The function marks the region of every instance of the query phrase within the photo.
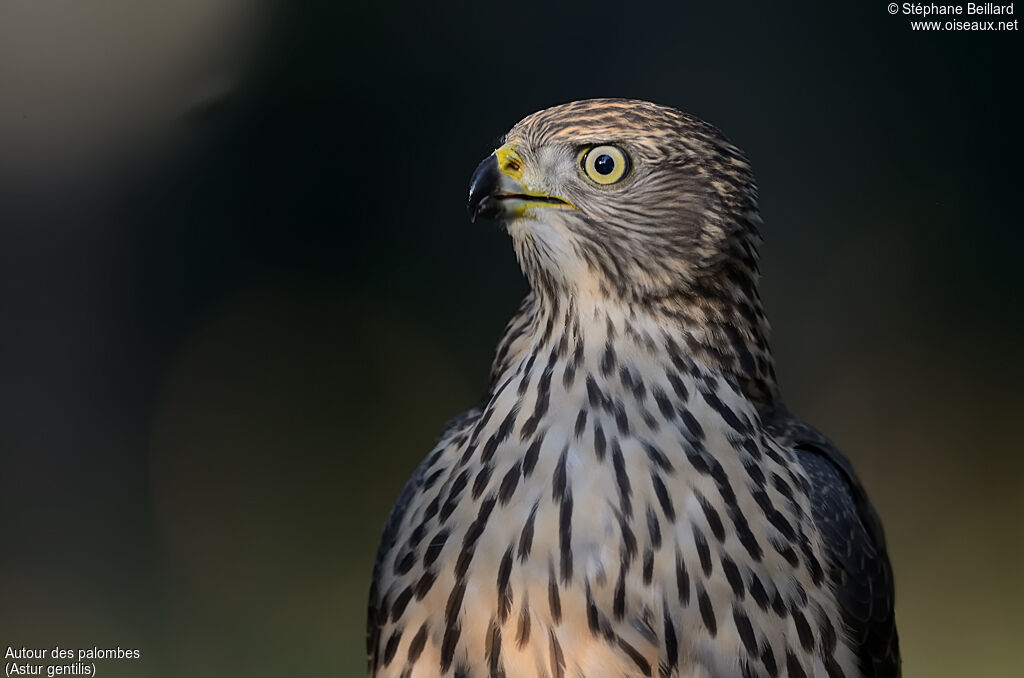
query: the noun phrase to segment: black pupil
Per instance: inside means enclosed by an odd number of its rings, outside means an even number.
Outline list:
[[[597,172],[603,175],[608,175],[614,170],[615,162],[611,156],[607,154],[601,154],[595,161],[594,166]]]

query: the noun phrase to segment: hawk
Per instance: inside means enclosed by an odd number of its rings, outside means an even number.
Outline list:
[[[893,581],[880,521],[847,459],[821,433],[790,415],[780,396],[768,342],[769,329],[758,290],[759,214],[756,185],[745,156],[715,128],[676,109],[636,100],[595,99],[551,107],[519,121],[472,176],[469,215],[503,221],[531,289],[503,334],[482,404],[452,420],[402,492],[387,524],[374,568],[368,614],[369,671],[373,677],[543,678],[779,676],[898,677],[900,664],[893,610]]]

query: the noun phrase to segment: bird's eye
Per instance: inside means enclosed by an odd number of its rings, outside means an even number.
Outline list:
[[[630,169],[629,159],[623,150],[617,147],[608,145],[594,147],[585,152],[581,159],[581,166],[583,171],[589,179],[599,184],[606,185],[615,183],[623,179]]]

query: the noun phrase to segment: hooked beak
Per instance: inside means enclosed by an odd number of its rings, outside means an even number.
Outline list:
[[[478,216],[488,219],[509,219],[523,216],[527,209],[538,207],[566,207],[575,209],[574,205],[561,198],[529,190],[522,182],[522,161],[509,144],[498,149],[479,164],[472,177],[469,191],[468,208],[471,221],[475,221]]]

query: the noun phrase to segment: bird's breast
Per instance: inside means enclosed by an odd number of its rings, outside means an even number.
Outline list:
[[[410,536],[397,542],[383,560],[382,607],[388,618],[381,644],[388,668],[378,675],[445,675],[480,659],[513,675],[566,675],[567,667],[586,675],[650,675],[662,668],[665,675],[736,674],[743,656],[771,675],[801,633],[790,609],[821,616],[833,615],[803,559],[815,557],[800,491],[802,480],[779,448],[761,430],[757,412],[726,380],[699,365],[650,350],[646,343],[605,340],[580,349],[554,336],[510,366],[481,413],[448,434],[421,469],[417,488],[398,533]],[[795,545],[804,533],[805,554]]]

